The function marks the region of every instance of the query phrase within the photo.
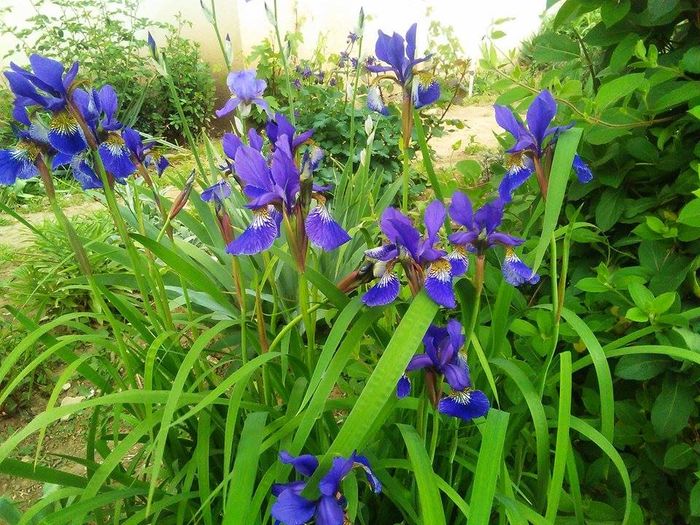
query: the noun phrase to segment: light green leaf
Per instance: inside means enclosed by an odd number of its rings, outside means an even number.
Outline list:
[[[690,416],[695,407],[694,398],[694,389],[676,378],[667,377],[663,383],[661,392],[653,404],[651,412],[651,421],[655,431],[658,436],[664,438],[669,438],[678,434],[687,424]]]
[[[610,106],[620,99],[629,95],[641,87],[644,80],[644,73],[634,73],[617,78],[601,86],[595,98],[596,107],[601,111]]]

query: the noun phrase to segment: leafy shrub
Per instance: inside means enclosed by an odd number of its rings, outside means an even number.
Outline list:
[[[124,120],[135,123],[138,114],[138,127],[143,132],[172,139],[180,136],[175,108],[171,103],[166,84],[157,76],[147,59],[145,40],[136,36],[159,27],[170,35],[163,49],[173,66],[173,75],[185,114],[193,128],[202,128],[208,124],[213,108],[214,85],[208,66],[201,61],[197,44],[181,37],[176,26],[135,16],[140,0],[95,0],[87,2],[80,0],[41,0],[34,3],[37,12],[27,20],[27,24],[21,28],[10,25],[8,16],[0,19],[0,34],[5,38],[12,37],[17,43],[9,53],[20,53],[28,55],[34,52],[69,63],[78,60],[81,66],[81,76],[95,85],[112,84],[120,95],[121,107],[128,115]],[[11,97],[3,98],[3,105],[9,103]]]
[[[582,156],[591,162],[595,176],[594,182],[570,192],[567,215],[572,223],[591,225],[572,231],[571,279],[576,289],[567,306],[580,314],[603,344],[615,345],[620,338],[632,338],[642,344],[676,345],[694,352],[699,351],[697,315],[692,309],[700,296],[697,280],[700,243],[700,206],[698,178],[700,128],[700,29],[696,19],[697,7],[686,1],[566,1],[554,19],[525,47],[518,63],[509,69],[489,60],[505,79],[498,83],[501,103],[525,104],[534,90],[527,85],[530,78],[554,91],[566,116],[584,129]],[[690,369],[664,356],[625,355],[614,366],[617,421],[615,444],[624,454],[645,519],[662,523],[697,523],[700,512],[700,484],[691,476],[700,466],[694,449],[698,410],[694,400],[699,394],[697,369]],[[542,345],[543,316],[534,313],[519,327],[522,345],[538,350]],[[593,487],[605,492],[608,481],[602,466],[584,453],[579,460],[591,466],[582,472]],[[579,403],[588,407],[600,406],[600,397],[590,374],[577,384]],[[573,334],[561,334],[582,351],[589,344]]]

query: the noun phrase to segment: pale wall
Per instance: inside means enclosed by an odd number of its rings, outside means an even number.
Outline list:
[[[305,39],[303,49],[306,53],[314,48],[320,34],[327,34],[329,50],[338,51],[344,48],[346,35],[355,25],[360,7],[364,7],[369,19],[366,29],[366,51],[372,53],[377,30],[404,32],[414,22],[418,22],[418,50],[424,45],[428,26],[426,7],[433,6],[432,18],[454,27],[467,54],[477,59],[482,38],[488,31],[493,20],[510,16],[515,19],[500,26],[507,36],[499,41],[499,46],[504,49],[516,47],[521,40],[537,30],[546,0],[310,0],[278,0],[280,12],[279,18],[283,28],[291,28],[295,24],[293,5],[296,4],[299,17],[306,20],[302,28]],[[263,0],[218,0],[217,9],[222,33],[231,33],[239,64],[241,55],[240,47],[245,53],[271,30],[265,13]],[[180,11],[193,25],[184,33],[199,42],[207,59],[220,69],[221,57],[214,34],[203,15],[198,0],[147,0],[142,3],[140,14],[153,18],[174,22],[174,15]],[[0,0],[0,6],[12,7],[11,19],[16,25],[33,13],[30,0]],[[9,47],[10,41],[2,41],[0,45],[0,53]]]

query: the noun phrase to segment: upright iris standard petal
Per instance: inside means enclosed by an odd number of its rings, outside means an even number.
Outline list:
[[[464,193],[457,191],[452,196],[449,212],[451,218],[457,223],[470,229],[473,227],[474,223],[473,208],[470,200]]]
[[[541,279],[536,273],[523,262],[519,258],[515,253],[512,248],[507,247],[505,257],[502,266],[502,272],[506,281],[513,286],[519,286],[523,284],[536,284]]]
[[[120,181],[132,174],[137,169],[131,160],[130,155],[130,151],[119,134],[115,133],[110,133],[106,139],[99,145],[98,151],[106,170],[114,176],[114,178]]]
[[[233,255],[255,255],[270,248],[280,233],[278,220],[276,220],[274,208],[270,206],[253,209],[253,221],[245,231],[228,245],[226,251]]]
[[[439,403],[438,408],[441,413],[462,419],[462,420],[469,421],[475,418],[485,416],[490,408],[490,404],[488,399],[484,393],[478,390],[466,389],[462,391],[453,391],[449,396],[442,399]]]
[[[67,110],[63,110],[54,114],[51,120],[48,135],[49,143],[57,150],[64,153],[73,155],[79,153],[87,148],[87,144],[82,131],[78,123],[75,119]]]
[[[363,295],[362,300],[365,305],[373,307],[386,305],[392,302],[398,297],[400,290],[400,281],[392,271],[385,271],[374,286],[372,287]]]
[[[201,195],[201,199],[207,202],[213,200],[220,202],[231,194],[231,187],[227,180],[220,180],[211,186],[202,191]]]
[[[575,154],[572,166],[575,172],[580,183],[585,184],[589,183],[593,178],[593,174],[590,168],[581,158],[578,154]]]
[[[527,110],[527,119],[528,127],[537,145],[541,148],[550,123],[556,114],[557,108],[556,102],[551,94],[548,90],[543,90],[536,97]]]
[[[297,472],[305,476],[312,476],[318,466],[318,461],[315,456],[308,454],[298,456],[294,456],[285,451],[281,451],[279,454],[280,461],[285,464],[291,464]]]
[[[324,204],[320,204],[309,212],[305,222],[305,229],[308,237],[312,243],[326,251],[331,251],[350,241],[351,237],[331,216]]]
[[[455,308],[456,304],[452,282],[451,266],[450,262],[443,258],[441,258],[429,264],[427,269],[424,283],[424,287],[428,296],[435,302],[440,305],[447,308]]]

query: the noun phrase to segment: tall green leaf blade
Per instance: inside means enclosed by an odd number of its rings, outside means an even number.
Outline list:
[[[434,525],[442,525],[446,524],[442,503],[431,462],[420,437],[412,426],[402,424],[397,424],[405,443],[417,485],[422,523]]]
[[[384,405],[394,393],[397,382],[405,370],[437,312],[438,306],[422,292],[414,298],[372,373],[353,408],[321,462],[321,465],[307,485],[307,490],[313,495],[313,491],[324,472],[329,468],[332,458],[336,455],[348,456],[362,445],[373,425],[377,424]]]
[[[571,172],[572,164],[582,132],[581,128],[572,128],[564,133],[558,138],[549,179],[543,222],[539,241],[534,252],[534,260],[532,264],[533,271],[537,271],[542,261],[553,234],[556,229],[566,193],[566,188]]]
[[[483,429],[481,442],[470,501],[469,525],[489,525],[496,488],[502,457],[509,417],[509,413],[494,409],[490,409]]]
[[[261,451],[260,447],[268,414],[264,412],[254,412],[247,417],[242,430],[233,469],[233,474],[231,486],[233,488],[230,492],[222,522],[232,525],[246,525],[251,522],[248,519],[248,504],[252,497],[258,470],[258,465]]]
[[[560,383],[558,416],[556,426],[557,432],[553,473],[548,493],[547,507],[545,516],[548,522],[553,523],[558,511],[566,465],[570,441],[569,432],[571,417],[572,380],[571,353],[565,352],[560,354]]]

